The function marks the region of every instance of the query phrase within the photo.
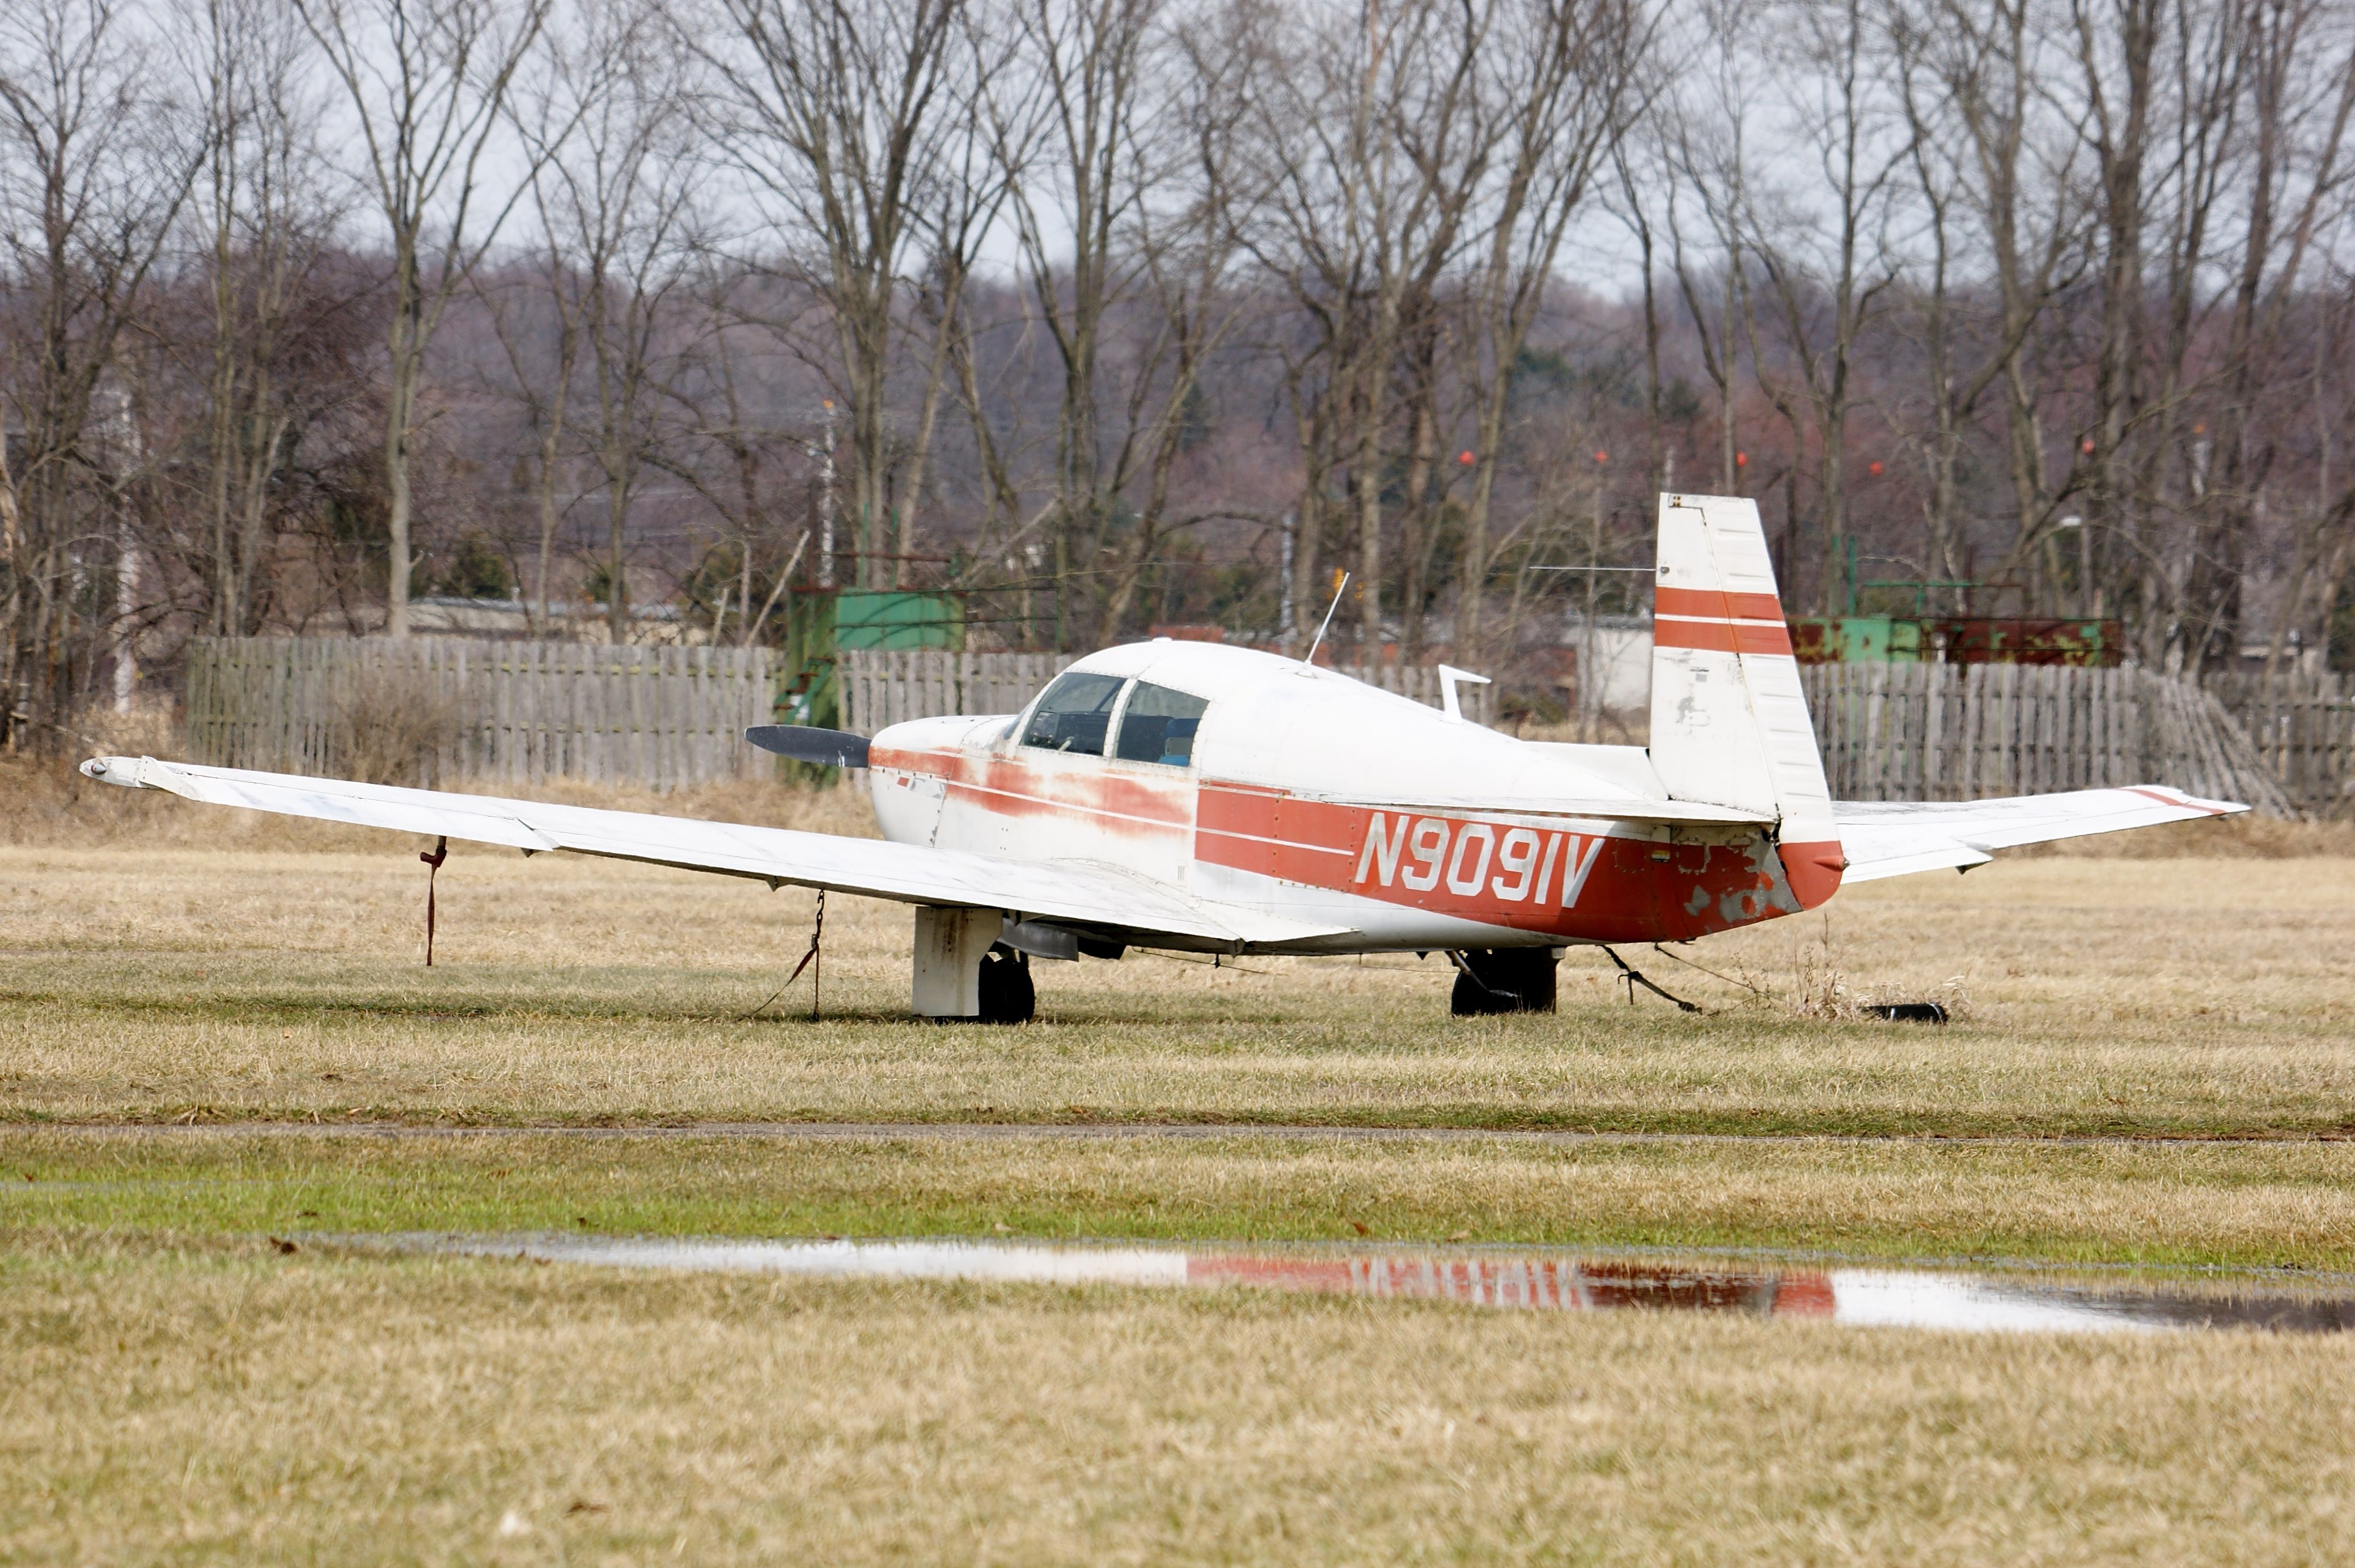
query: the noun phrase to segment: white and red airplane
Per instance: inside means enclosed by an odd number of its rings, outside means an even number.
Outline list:
[[[913,1010],[925,1017],[1020,1022],[1034,1011],[1029,958],[1118,957],[1127,946],[1236,955],[1446,951],[1456,958],[1455,1011],[1550,1010],[1558,954],[1571,944],[1683,941],[1823,905],[1846,882],[1985,863],[1998,848],[2245,810],[2154,784],[1959,803],[1853,804],[1830,800],[1754,503],[1742,498],[1663,496],[1658,537],[1648,747],[1527,742],[1464,720],[1446,668],[1443,711],[1297,660],[1239,647],[1159,639],[1095,652],[1067,668],[1018,715],[922,719],[872,737],[769,726],[749,738],[784,754],[866,769],[881,841],[117,756],[84,763],[89,777],[218,804],[502,846],[610,857],[900,901],[915,906]]]

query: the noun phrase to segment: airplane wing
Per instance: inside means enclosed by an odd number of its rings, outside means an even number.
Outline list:
[[[1347,932],[1189,898],[1176,889],[1108,864],[1022,861],[887,841],[494,797],[115,756],[88,760],[80,771],[101,783],[165,790],[193,801],[515,848],[529,852],[558,850],[720,873],[933,906],[1007,910],[1025,916],[1136,934],[1178,936],[1219,943],[1285,941]]]
[[[2245,804],[2204,800],[2165,786],[2142,785],[1963,802],[1834,803],[1833,810],[1848,867],[1841,879],[1846,884],[1946,867],[1962,869],[1987,862],[1997,849],[2107,832],[2245,812]]]

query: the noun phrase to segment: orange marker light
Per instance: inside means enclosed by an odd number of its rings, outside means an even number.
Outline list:
[[[1471,450],[1465,450],[1459,454],[1459,464],[1467,466],[1473,464],[1476,461],[1476,455]]]

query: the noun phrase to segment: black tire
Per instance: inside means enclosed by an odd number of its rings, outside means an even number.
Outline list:
[[[1485,1016],[1525,1012],[1552,1012],[1557,1009],[1556,948],[1535,947],[1497,950],[1470,950],[1461,955],[1465,965],[1457,974],[1451,996],[1451,1013],[1456,1016]]]
[[[996,946],[982,960],[979,972],[979,1020],[988,1024],[1018,1024],[1028,1022],[1035,1015],[1035,989],[1025,955]]]

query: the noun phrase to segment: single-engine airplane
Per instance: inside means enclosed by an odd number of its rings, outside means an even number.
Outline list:
[[[1966,802],[1858,804],[1830,800],[1755,505],[1747,499],[1667,494],[1660,498],[1648,747],[1525,742],[1464,720],[1454,683],[1479,677],[1443,667],[1445,707],[1438,710],[1308,663],[1241,647],[1158,639],[1097,651],[1069,667],[1018,715],[919,719],[873,736],[770,725],[747,732],[752,743],[808,761],[864,770],[883,837],[876,840],[116,756],[84,763],[88,777],[216,804],[515,848],[610,857],[900,901],[914,906],[913,1011],[927,1018],[1023,1022],[1036,1008],[1029,959],[1118,958],[1128,946],[1228,955],[1447,951],[1458,970],[1451,1006],[1459,1013],[1552,1009],[1558,955],[1571,944],[1681,941],[1821,906],[1846,882],[1986,863],[1998,848],[2245,810],[2156,784]]]

